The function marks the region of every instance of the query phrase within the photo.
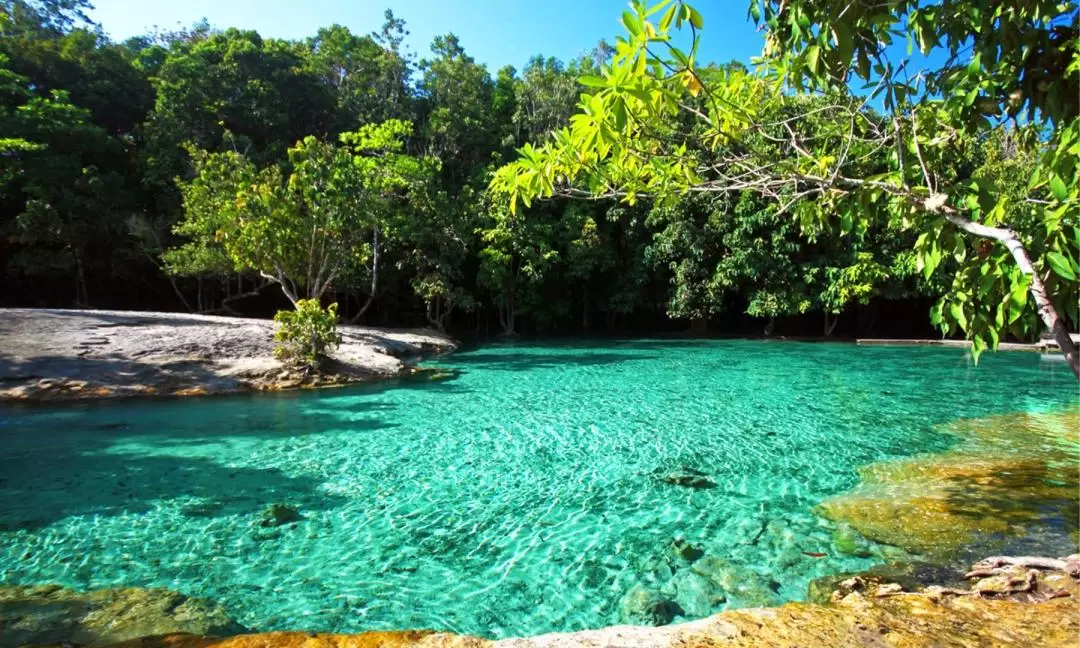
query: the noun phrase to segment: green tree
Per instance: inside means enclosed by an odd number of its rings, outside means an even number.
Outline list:
[[[492,187],[509,195],[511,207],[554,192],[620,196],[631,202],[644,193],[665,200],[685,192],[755,191],[797,215],[804,227],[838,235],[865,230],[872,219],[887,218],[919,234],[915,247],[921,267],[930,275],[948,253],[961,265],[960,273],[981,278],[949,293],[930,315],[947,330],[960,330],[972,340],[974,354],[997,344],[1003,334],[1030,335],[1041,321],[1058,343],[1071,368],[1080,376],[1080,360],[1065,319],[1074,320],[1080,266],[1077,261],[1080,136],[1076,6],[1035,0],[1004,5],[981,0],[966,0],[948,8],[905,1],[878,8],[828,0],[752,1],[750,12],[767,29],[764,56],[772,71],[766,78],[734,69],[706,76],[695,62],[704,18],[682,0],[665,0],[653,6],[636,0],[622,18],[627,31],[601,75],[580,79],[592,92],[582,97],[577,116],[545,146],[524,146],[521,158],[498,173]],[[1038,161],[1020,204],[969,174],[956,174],[959,159],[1022,113],[1031,126],[1023,129]],[[944,49],[946,63],[918,72],[888,59],[893,35],[908,35],[924,54]],[[784,88],[819,94],[802,105],[802,118],[827,113],[819,128],[803,129],[792,118],[774,119],[779,105],[789,101]],[[870,83],[871,97],[880,95],[888,115],[879,120],[848,90],[852,74]],[[1000,246],[1012,258],[1007,264],[971,251],[980,237]],[[883,169],[869,170],[860,163],[868,151],[893,151]],[[688,51],[676,46],[678,30],[690,31]],[[996,304],[985,299],[1004,294]]]
[[[288,150],[289,174],[275,164],[259,170],[253,162],[236,152],[212,153],[191,149],[196,168],[194,180],[180,183],[184,199],[185,217],[176,232],[193,240],[166,256],[172,272],[194,274],[226,270],[251,271],[278,285],[294,306],[303,298],[318,300],[332,288],[365,273],[370,278],[369,305],[378,291],[379,256],[383,238],[410,186],[423,180],[435,170],[429,161],[401,153],[404,139],[411,131],[410,123],[393,120],[341,134],[342,147],[329,144],[308,136]]]
[[[540,142],[565,123],[573,112],[579,95],[579,88],[575,73],[563,66],[561,62],[553,58],[534,57],[527,63],[516,91],[516,108],[511,119],[519,132],[520,142]]]
[[[425,153],[442,161],[443,178],[447,188],[454,192],[466,184],[478,180],[498,145],[496,129],[492,119],[493,83],[485,66],[478,64],[465,52],[456,36],[450,35],[436,37],[432,45],[433,58],[420,62],[423,73],[420,89],[424,116],[419,133],[428,147]]]
[[[479,231],[482,247],[479,252],[480,263],[478,284],[489,292],[497,313],[503,336],[517,336],[516,324],[518,316],[527,312],[538,304],[537,288],[545,273],[558,254],[553,245],[554,231],[549,218],[540,217],[539,210],[527,217],[520,213],[512,213],[500,203],[488,202],[485,223]]]
[[[125,221],[133,206],[122,171],[126,160],[124,146],[93,122],[89,111],[72,104],[66,92],[56,89],[42,96],[27,77],[12,72],[5,56],[0,55],[0,140],[0,155],[7,161],[0,175],[0,199],[10,210],[2,226],[17,247],[9,258],[10,270],[29,277],[70,280],[76,304],[86,306],[91,303],[87,277],[92,271],[107,271],[113,254],[126,231]]]
[[[411,108],[408,104],[406,84],[408,80],[406,62],[397,50],[385,47],[370,36],[356,36],[345,27],[334,25],[319,30],[316,36],[307,40],[310,51],[305,58],[310,69],[336,103],[335,117],[329,127],[334,133],[351,130],[362,124],[382,122],[388,119],[411,119]]]

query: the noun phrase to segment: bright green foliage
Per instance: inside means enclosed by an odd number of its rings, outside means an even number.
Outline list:
[[[492,119],[493,83],[485,66],[478,64],[466,54],[456,36],[450,35],[436,37],[432,45],[433,58],[420,62],[423,72],[422,87],[425,95],[422,108],[426,115],[420,128],[428,146],[428,153],[445,161],[443,172],[446,182],[455,190],[471,180],[490,159],[490,153],[497,145],[497,132]]]
[[[348,146],[335,146],[309,136],[287,151],[291,172],[285,175],[279,166],[260,169],[237,152],[210,153],[191,150],[197,173],[191,182],[180,184],[184,199],[185,217],[175,232],[193,240],[165,257],[172,271],[183,274],[227,271],[227,263],[236,271],[253,271],[278,284],[294,304],[303,296],[318,299],[337,282],[363,272],[365,265],[376,260],[380,233],[393,228],[402,202],[415,182],[422,182],[435,170],[433,162],[401,153],[404,138],[412,131],[410,123],[393,120],[380,124],[365,125],[357,131],[342,134],[341,141]]]
[[[1001,32],[973,29],[987,3],[963,0],[964,11],[930,27],[981,35],[978,67],[961,47],[947,74],[918,76],[917,57],[903,69],[920,84],[903,90],[902,61],[871,60],[870,89],[850,93],[845,82],[807,76],[797,57],[827,59],[844,28],[821,27],[832,2],[756,3],[772,45],[766,76],[738,64],[703,65],[695,47],[707,17],[674,0],[649,9],[635,3],[623,18],[628,36],[571,62],[537,56],[519,71],[507,66],[491,76],[452,35],[437,38],[421,64],[403,47],[405,24],[388,12],[381,31],[366,36],[332,25],[303,40],[280,40],[202,23],[113,43],[86,20],[83,0],[8,0],[0,8],[0,198],[0,280],[11,303],[257,312],[266,284],[281,284],[295,300],[322,294],[350,315],[391,324],[491,328],[540,334],[631,328],[637,330],[693,326],[756,327],[743,313],[777,320],[778,331],[805,333],[811,311],[839,314],[848,335],[856,322],[872,322],[880,301],[922,295],[945,296],[935,313],[953,333],[993,343],[996,335],[1029,336],[1037,325],[1033,297],[1040,284],[1061,314],[1075,311],[1075,137],[1067,134],[1077,70],[1057,61],[1074,28],[1060,19],[1041,32],[1023,28],[1018,17],[1057,9],[1027,1],[1000,8]],[[1004,244],[970,240],[963,223],[1009,225],[1039,273],[1026,275]],[[1019,119],[1000,119],[1015,103],[1006,79],[1022,50],[1035,56],[1024,73]],[[495,186],[519,197],[513,207],[484,193],[494,169],[527,142],[524,161],[497,175]],[[888,22],[901,14],[867,16],[860,5],[831,22]],[[891,3],[888,10],[933,16],[938,8]],[[606,196],[598,200],[533,200],[544,194]],[[994,42],[1029,45],[991,53]],[[1062,81],[1055,90],[1038,84],[1049,75]],[[996,96],[998,117],[980,114]],[[858,75],[855,48],[848,82]],[[871,25],[873,38],[890,37]]]
[[[807,237],[792,218],[782,215],[751,191],[738,194],[696,194],[679,201],[657,205],[650,215],[650,224],[660,227],[648,252],[653,262],[667,265],[672,273],[668,314],[673,317],[703,319],[721,313],[741,296],[746,301],[746,314],[770,318],[818,312],[839,314],[852,304],[867,304],[872,297],[887,294],[891,297],[905,296],[918,290],[911,253],[905,255],[897,249],[904,245],[894,232],[873,230],[845,239]]]
[[[1007,332],[1026,338],[1035,334],[1040,318],[1055,334],[1076,369],[1078,365],[1062,321],[1049,306],[1075,298],[1077,221],[1080,205],[1076,163],[1080,149],[1076,73],[1056,91],[1048,81],[1066,70],[1076,72],[1076,6],[1040,1],[1009,3],[968,0],[949,7],[924,7],[914,2],[894,2],[882,11],[830,0],[783,0],[751,3],[751,16],[765,24],[767,77],[737,69],[701,69],[695,61],[704,18],[681,0],[665,0],[654,5],[634,0],[622,19],[627,35],[618,39],[610,64],[599,74],[579,79],[591,91],[581,97],[578,114],[548,144],[522,147],[520,159],[500,170],[490,186],[507,196],[511,210],[556,193],[620,197],[631,203],[647,194],[668,203],[686,192],[757,192],[797,218],[810,236],[860,236],[878,220],[919,234],[914,249],[928,278],[949,255],[965,279],[935,308],[934,319],[971,337],[976,355]],[[1003,131],[1015,131],[1017,146],[1007,154],[1029,156],[1036,161],[1030,181],[1018,197],[979,181],[977,174],[986,143]],[[946,64],[920,74],[889,62],[885,47],[892,32],[909,33],[924,53],[941,46],[952,55]],[[848,72],[852,69],[884,94],[888,116],[877,115],[848,91]],[[973,235],[992,239],[1010,251],[1012,264],[979,248],[976,283],[969,262]],[[832,279],[864,283],[881,275],[881,269],[861,263]],[[1021,113],[1034,122],[1030,127],[1011,125],[999,118]],[[818,90],[811,98],[790,97],[783,86]],[[673,37],[680,28],[690,32],[690,48],[684,52]],[[838,286],[830,299],[859,294]],[[959,65],[967,42],[972,44],[970,59]],[[1001,296],[996,306],[981,300]]]
[[[277,325],[274,337],[277,344],[274,350],[274,356],[290,366],[317,370],[326,358],[328,352],[336,348],[341,343],[341,338],[337,331],[337,304],[334,303],[324,310],[317,299],[301,299],[296,304],[296,310],[280,310],[273,319]]]
[[[966,0],[941,4],[899,0],[883,6],[834,0],[751,0],[749,16],[768,29],[763,56],[798,88],[807,85],[823,89],[846,84],[854,74],[882,94],[886,110],[930,103],[939,104],[952,119],[969,122],[976,130],[992,130],[992,119],[1021,116],[1030,121],[1045,119],[1059,125],[1075,119],[1080,105],[1080,79],[1076,73],[1077,6],[1073,3],[1048,0]],[[909,52],[945,54],[944,64],[921,70],[914,69],[918,62],[891,59],[886,46],[905,38]]]
[[[482,246],[479,255],[480,265],[478,277],[478,285],[490,292],[492,303],[496,306],[503,334],[510,335],[515,334],[516,317],[536,306],[539,298],[536,288],[558,253],[553,247],[554,230],[547,219],[534,215],[528,219],[522,214],[511,213],[500,203],[487,204],[487,216],[484,227],[479,231]]]

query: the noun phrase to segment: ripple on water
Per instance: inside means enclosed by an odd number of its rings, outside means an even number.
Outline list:
[[[73,587],[158,586],[220,601],[240,623],[259,629],[300,628],[323,631],[429,627],[497,637],[579,629],[624,622],[628,595],[637,586],[677,600],[685,615],[804,598],[811,579],[902,557],[903,551],[876,543],[813,513],[819,503],[857,485],[859,466],[948,450],[958,442],[939,423],[1013,411],[1036,412],[1075,402],[1075,383],[1064,367],[1024,353],[989,356],[975,369],[961,350],[732,341],[636,341],[613,343],[493,346],[433,362],[451,375],[329,392],[4,410],[0,428],[0,583],[59,583]],[[298,508],[304,519],[277,527],[262,525],[262,511],[277,501]],[[689,468],[707,474],[713,488],[685,488],[664,483],[663,474]],[[1040,544],[1069,543],[1067,530],[1054,530],[1051,519]],[[671,547],[676,538],[705,555],[693,564]]]

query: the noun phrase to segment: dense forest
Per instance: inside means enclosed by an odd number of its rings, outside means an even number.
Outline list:
[[[664,331],[781,335],[936,336],[927,311],[952,282],[960,252],[927,270],[915,259],[916,233],[887,217],[870,219],[842,235],[825,235],[759,192],[688,193],[663,200],[578,199],[557,194],[514,211],[488,191],[495,170],[516,158],[527,143],[542,144],[578,110],[579,98],[614,53],[603,41],[572,62],[536,56],[521,71],[508,66],[492,72],[472,59],[452,33],[435,39],[427,53],[413,54],[404,45],[408,27],[388,10],[381,30],[363,35],[334,24],[301,41],[266,38],[253,31],[200,25],[114,43],[86,18],[83,0],[5,0],[0,18],[0,299],[5,305],[141,309],[264,315],[308,297],[337,303],[342,320],[384,325],[430,325],[462,334],[565,334]],[[957,176],[1027,179],[1029,159],[1006,129],[946,161]],[[885,166],[894,151],[870,150],[858,162],[866,171]],[[701,68],[703,77],[745,68],[734,62]],[[809,118],[799,129],[829,128]],[[869,123],[887,118],[863,107]]]

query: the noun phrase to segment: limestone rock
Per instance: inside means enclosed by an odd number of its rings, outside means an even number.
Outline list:
[[[751,569],[714,556],[705,556],[694,563],[690,568],[696,573],[704,577],[723,592],[727,600],[742,607],[764,607],[777,605],[780,601],[777,591],[779,585]]]
[[[27,644],[59,644],[65,642],[89,647],[106,645],[139,637],[182,632],[204,635],[228,636],[246,632],[245,628],[229,618],[221,606],[205,599],[191,598],[163,589],[122,588],[80,592],[58,586],[0,586],[0,646],[21,646]]]
[[[858,579],[859,585],[858,590],[871,591],[878,585],[893,583],[899,584],[904,591],[917,591],[927,586],[935,584],[951,587],[964,586],[963,572],[954,568],[917,561],[887,563],[875,566],[863,572],[834,574],[816,579],[810,583],[808,590],[808,600],[815,603],[826,604],[833,600],[842,598],[853,590],[852,585],[845,582],[854,578]]]
[[[1076,430],[1080,429],[1080,407],[1050,414],[1015,414],[956,422],[944,429],[961,437],[961,444],[947,453],[874,464],[861,469],[862,483],[852,490],[822,502],[818,511],[833,521],[845,523],[865,537],[943,562],[974,552],[987,554],[1018,551],[1011,543],[1039,537],[1040,531],[1059,535],[1080,513],[1080,500],[1075,496],[1080,485],[1075,465]]]
[[[664,597],[660,592],[648,589],[639,585],[635,585],[626,593],[621,602],[621,610],[623,619],[629,623],[656,626],[670,624],[676,616],[684,615],[684,611],[676,601]]]
[[[922,594],[904,594],[881,598],[865,597],[856,593],[833,605],[787,604],[778,608],[730,611],[694,621],[658,627],[618,626],[594,630],[491,641],[472,637],[430,632],[373,632],[351,635],[293,632],[244,635],[221,640],[191,635],[173,635],[126,642],[113,648],[615,648],[751,648],[794,647],[937,648],[943,646],[1038,646],[1042,648],[1075,648],[1080,631],[1080,603],[1075,596],[1035,602],[986,599],[972,596],[936,598]],[[1075,586],[1076,580],[1060,574]]]

